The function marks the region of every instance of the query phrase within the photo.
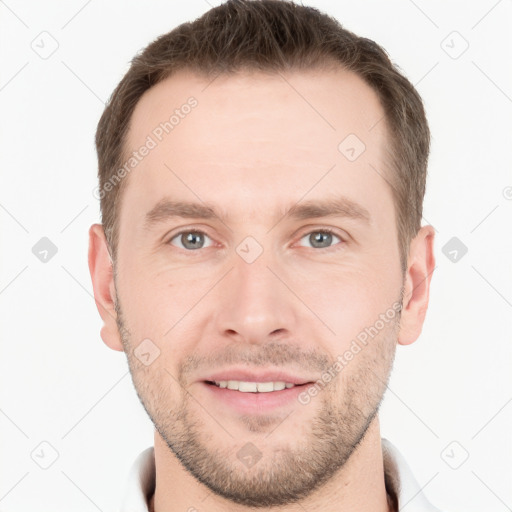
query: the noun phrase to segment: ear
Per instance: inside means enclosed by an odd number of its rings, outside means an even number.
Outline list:
[[[103,326],[101,329],[101,336],[106,345],[114,350],[123,351],[123,347],[116,322],[117,314],[115,310],[115,286],[113,276],[113,269],[112,262],[102,224],[93,224],[89,230],[89,241],[88,262],[93,286],[95,302],[100,315],[103,321]]]
[[[401,314],[398,341],[401,345],[407,345],[413,343],[421,333],[428,306],[430,282],[435,266],[435,261],[433,249],[435,232],[432,226],[426,225],[420,229],[410,245],[405,282],[403,302],[403,308]]]

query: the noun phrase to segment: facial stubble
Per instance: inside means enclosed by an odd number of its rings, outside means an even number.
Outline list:
[[[303,428],[304,435],[294,443],[275,445],[269,432],[287,428],[287,421],[273,415],[246,415],[239,419],[248,432],[247,436],[236,434],[234,429],[213,420],[214,412],[208,404],[200,404],[186,388],[186,380],[183,372],[168,385],[170,372],[160,365],[144,366],[135,358],[133,351],[135,347],[117,295],[116,305],[117,322],[136,391],[141,402],[159,434],[174,455],[194,478],[216,494],[234,503],[255,508],[272,507],[295,503],[309,496],[340,472],[361,442],[378,412],[393,365],[400,315],[400,311],[389,325],[355,356],[353,360],[306,405],[297,404],[298,410],[289,416],[300,414],[301,407],[316,407],[316,414]],[[236,456],[250,439],[262,456],[254,466],[248,467]],[[284,361],[289,348],[285,345],[273,346],[272,351],[265,351],[262,344],[262,352],[272,354],[265,363],[275,365],[276,350]],[[219,443],[219,436],[224,434],[218,430],[231,431],[232,438],[226,447]],[[254,433],[261,433],[260,443],[254,443]],[[268,359],[259,354],[258,364]],[[168,395],[175,389],[174,398]],[[240,360],[247,362],[247,355]],[[297,432],[290,432],[291,439]]]

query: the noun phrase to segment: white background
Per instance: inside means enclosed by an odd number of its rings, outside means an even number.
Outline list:
[[[0,432],[1,438],[0,511],[117,511],[127,471],[139,451],[153,443],[152,426],[136,396],[123,354],[106,348],[99,335],[101,324],[94,302],[87,264],[88,227],[99,220],[99,202],[93,197],[97,168],[93,134],[105,103],[135,54],[157,36],[204,13],[215,2],[113,1],[88,0],[29,2],[10,0],[0,2],[1,33],[0,118],[0,220],[1,226],[0,303],[2,346],[0,358]],[[403,453],[428,498],[443,511],[512,511],[512,346],[510,338],[512,323],[512,177],[510,160],[512,107],[512,5],[510,0],[460,1],[316,1],[308,2],[337,18],[346,28],[380,43],[419,90],[425,102],[433,137],[423,221],[436,227],[436,266],[431,287],[431,303],[421,338],[411,346],[398,348],[395,369],[381,411],[382,434]],[[57,254],[44,264],[31,251],[40,238],[47,237],[59,248]],[[466,245],[469,251],[454,264],[441,249],[454,236]],[[57,50],[45,60],[34,49],[58,44]],[[54,449],[59,457],[47,470],[39,466],[50,463]],[[462,461],[467,451],[469,458],[457,469],[451,469]]]

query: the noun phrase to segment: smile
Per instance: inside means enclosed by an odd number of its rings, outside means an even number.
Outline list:
[[[295,384],[280,381],[274,382],[254,382],[230,380],[228,381],[220,381],[208,382],[221,388],[225,388],[242,392],[259,393],[264,393],[276,391],[280,391],[286,388],[287,389],[295,387]]]

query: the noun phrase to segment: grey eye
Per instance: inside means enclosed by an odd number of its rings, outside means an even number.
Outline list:
[[[195,250],[211,246],[211,239],[204,233],[196,231],[185,231],[180,233],[179,233],[169,241],[171,244],[186,250]],[[210,243],[207,243],[206,240],[210,240]]]
[[[320,231],[314,231],[304,236],[301,240],[305,240],[309,243],[308,247],[317,248],[328,248],[333,244],[333,240],[336,239],[340,242],[342,241],[339,237],[328,231],[318,230]]]

